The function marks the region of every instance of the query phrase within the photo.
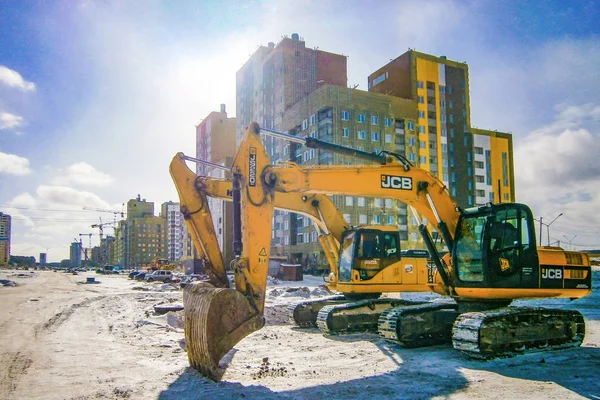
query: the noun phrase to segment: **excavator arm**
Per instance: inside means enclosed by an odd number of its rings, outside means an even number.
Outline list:
[[[220,278],[224,273],[223,261],[219,248],[206,197],[218,198],[229,202],[233,201],[233,184],[231,180],[196,175],[185,163],[186,159],[191,159],[182,153],[177,153],[173,158],[170,165],[170,172],[179,193],[182,213],[194,240],[195,245],[200,257],[207,261],[206,266],[211,282],[220,287],[228,287],[220,284]],[[336,274],[340,241],[344,231],[350,227],[331,199],[327,195],[312,193],[306,194],[294,192],[288,193],[278,193],[275,200],[274,208],[283,211],[298,213],[311,219],[318,234],[318,238],[332,272]],[[190,214],[190,209],[200,210]]]

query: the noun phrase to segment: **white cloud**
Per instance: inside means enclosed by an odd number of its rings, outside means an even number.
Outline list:
[[[23,125],[24,119],[20,116],[16,115],[6,112],[0,112],[0,130],[7,130],[17,128]]]
[[[56,205],[61,205],[84,206],[101,208],[105,209],[111,207],[108,203],[95,194],[87,191],[81,191],[65,186],[56,186],[42,185],[37,188],[36,193],[40,201],[44,203],[48,203]]]
[[[9,87],[16,88],[23,91],[35,91],[35,83],[24,80],[22,76],[18,72],[8,68],[7,66],[0,65],[0,83]]]
[[[29,168],[29,159],[12,154],[0,152],[0,174],[16,175],[19,176],[28,175],[31,171]]]
[[[93,186],[105,187],[110,185],[115,180],[109,175],[96,170],[93,166],[85,162],[79,162],[68,167],[66,176],[61,176],[53,179],[52,184],[55,185],[67,185],[71,183]]]
[[[30,193],[26,192],[16,196],[7,203],[7,204],[14,207],[34,207],[38,204],[36,200]]]
[[[600,129],[598,122],[600,115],[600,108],[592,103],[579,106],[571,105],[561,105],[556,108],[557,113],[554,121],[532,132],[526,137],[515,142],[514,158],[517,200],[528,204],[537,216],[552,219],[561,213],[564,215],[552,226],[553,236],[551,240],[563,240],[564,236],[571,237],[577,233],[579,244],[594,246],[599,244],[596,233],[584,228],[576,230],[570,227],[588,227],[600,225],[600,217],[597,210],[600,206]]]

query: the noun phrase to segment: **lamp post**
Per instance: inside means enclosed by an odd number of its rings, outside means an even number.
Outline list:
[[[569,244],[569,250],[572,250],[571,242],[578,236],[576,235],[572,237],[574,238],[568,239],[566,235],[563,235]]]
[[[550,229],[550,225],[554,222],[561,216],[564,214],[562,213],[561,213],[548,224],[546,225],[547,227],[547,239],[548,247],[550,244],[550,234],[549,236]],[[541,222],[541,217],[540,219],[540,224]]]

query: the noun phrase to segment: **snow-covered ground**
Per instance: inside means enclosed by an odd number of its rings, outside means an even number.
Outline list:
[[[321,277],[305,276],[301,282],[270,282],[267,289],[266,311],[267,325],[242,340],[223,358],[224,374],[221,382],[215,384],[188,367],[180,312],[159,316],[154,313],[154,305],[181,303],[182,293],[162,284],[134,282],[123,276],[74,275],[57,272],[0,271],[0,279],[15,282],[16,286],[0,286],[0,399],[230,399],[240,398],[281,399],[377,399],[381,398],[454,399],[486,398],[490,399],[557,399],[600,398],[600,271],[594,271],[594,294],[580,300],[546,300],[538,302],[580,309],[586,317],[587,333],[585,342],[580,348],[538,353],[486,362],[469,360],[448,346],[408,349],[386,341],[374,334],[324,335],[316,329],[300,329],[289,324],[285,309],[290,302],[327,294]],[[95,276],[99,284],[84,284],[88,276]],[[402,294],[403,298],[429,294]]]

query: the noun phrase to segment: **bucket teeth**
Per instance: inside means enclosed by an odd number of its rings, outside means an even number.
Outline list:
[[[191,366],[196,369],[203,375],[213,380],[219,380],[222,374],[219,368],[219,362],[241,339],[264,326],[264,317],[250,303],[242,293],[232,289],[218,288],[206,283],[199,283],[188,286],[184,293],[185,325],[186,344],[188,349],[188,358]]]

